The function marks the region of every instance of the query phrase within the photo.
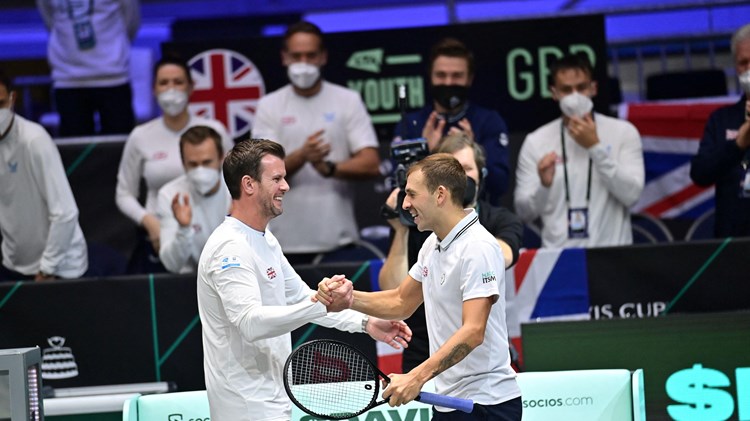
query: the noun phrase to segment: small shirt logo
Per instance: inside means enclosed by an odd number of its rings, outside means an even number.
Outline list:
[[[446,279],[446,275],[447,274],[443,273],[440,280],[440,285],[443,285],[445,283]]]
[[[738,135],[738,130],[736,130],[726,129],[726,140],[729,141],[733,141],[737,139]]]
[[[167,159],[168,156],[167,152],[163,151],[157,151],[159,152],[155,152],[152,157],[152,160],[157,161],[163,160]]]
[[[221,264],[220,269],[223,270],[233,267],[241,267],[240,262],[238,257],[236,256],[232,256],[230,257],[226,257],[222,259],[221,260]]]
[[[482,273],[482,283],[485,284],[492,282],[496,282],[497,280],[494,271],[490,271]]]
[[[335,118],[335,113],[331,112],[327,112],[329,113],[324,113],[324,118],[325,122],[334,122]]]
[[[506,133],[501,133],[499,137],[499,142],[502,147],[507,147],[509,143],[509,141],[508,137]]]
[[[267,270],[267,276],[269,280],[270,280],[274,279],[277,275],[275,270],[273,267],[269,267]]]
[[[425,279],[427,277],[429,272],[427,267],[426,266],[422,268],[422,275]]]
[[[8,162],[8,168],[10,173],[17,173],[18,163],[17,161],[15,162]]]
[[[281,120],[281,124],[284,126],[286,126],[294,124],[296,122],[296,118],[293,116],[282,116]]]

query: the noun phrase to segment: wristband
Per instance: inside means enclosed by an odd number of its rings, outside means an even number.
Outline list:
[[[361,325],[362,331],[363,333],[367,333],[366,328],[367,325],[369,321],[369,317],[368,315],[364,315],[364,316],[362,319]]]

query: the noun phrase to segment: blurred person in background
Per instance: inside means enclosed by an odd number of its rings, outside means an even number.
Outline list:
[[[100,134],[125,134],[130,132],[135,124],[129,73],[131,44],[140,26],[139,0],[36,0],[37,7],[50,33],[48,45],[48,59],[52,72],[56,109],[60,117],[59,135],[64,137]],[[98,113],[100,131],[96,129],[96,117]]]
[[[79,278],[88,270],[87,246],[78,221],[78,209],[58,150],[46,130],[38,124],[27,120],[13,112],[15,95],[9,78],[0,69],[0,160],[4,163],[0,167],[0,231],[2,235],[2,265],[0,269],[0,281],[31,279],[42,281],[64,278]]]
[[[157,214],[157,197],[159,189],[168,182],[185,173],[180,156],[180,136],[191,127],[200,125],[210,127],[221,136],[224,151],[231,150],[233,143],[222,123],[216,120],[191,115],[188,110],[188,100],[193,88],[193,82],[187,63],[175,57],[167,56],[158,61],[154,67],[154,94],[162,111],[162,115],[135,128],[130,134],[125,144],[117,176],[116,203],[120,211],[140,227],[136,246],[129,264],[129,273],[138,273],[165,272],[165,270],[158,257],[160,246],[160,226]],[[140,185],[142,178],[146,184],[145,204],[139,203]]]
[[[164,185],[159,191],[158,202],[158,216],[160,223],[160,246],[159,257],[166,269],[173,273],[191,273],[196,271],[201,251],[212,231],[222,223],[231,205],[231,197],[221,174],[221,165],[224,154],[220,135],[208,126],[194,126],[187,130],[180,138],[181,157],[185,173]]]
[[[497,112],[480,106],[468,100],[469,90],[473,82],[475,65],[473,53],[459,40],[452,38],[446,38],[436,43],[432,48],[430,56],[430,86],[433,103],[418,111],[406,115],[403,120],[396,125],[395,132],[397,138],[405,139],[426,138],[430,152],[435,151],[441,138],[446,134],[462,133],[475,142],[481,145],[485,152],[487,173],[483,183],[484,187],[480,194],[480,198],[496,206],[500,204],[500,199],[508,187],[510,171],[508,153],[508,131],[505,121]]]
[[[632,244],[632,231],[630,219],[630,207],[636,203],[644,187],[645,173],[640,134],[631,123],[593,112],[592,98],[597,94],[597,83],[593,79],[593,68],[587,58],[581,55],[568,55],[553,63],[550,70],[550,85],[553,99],[559,103],[562,115],[527,135],[519,153],[514,200],[516,213],[528,224],[540,217],[542,224],[542,247],[600,247]]]
[[[285,214],[271,222],[271,229],[278,239],[287,258],[293,263],[309,263],[318,254],[332,251],[352,244],[360,238],[355,214],[353,180],[363,180],[379,176],[378,141],[368,113],[359,94],[347,88],[325,81],[320,72],[328,60],[321,30],[310,22],[300,22],[287,28],[281,56],[291,83],[261,98],[258,106],[253,133],[253,138],[266,138],[279,142],[289,152],[285,159],[291,191],[285,196]]]
[[[691,161],[690,178],[699,186],[709,186],[715,183],[715,214],[714,233],[717,238],[727,237],[750,236],[750,99],[750,24],[746,24],[734,33],[731,42],[731,49],[743,94],[736,104],[720,108],[712,113],[706,125],[697,155]]]

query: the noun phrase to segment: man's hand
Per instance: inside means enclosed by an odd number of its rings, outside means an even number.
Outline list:
[[[373,339],[387,344],[395,349],[406,348],[412,336],[412,331],[404,321],[390,321],[381,319],[374,317],[370,317],[365,330]]]
[[[52,280],[60,279],[55,275],[51,274],[47,274],[43,272],[39,271],[35,276],[34,281],[37,282],[54,281]]]
[[[424,383],[420,381],[414,373],[415,369],[405,374],[390,374],[388,377],[390,378],[390,382],[382,394],[383,399],[388,400],[388,404],[392,407],[403,405],[415,399],[419,394],[424,384]]]
[[[586,114],[583,118],[575,117],[570,117],[567,126],[574,140],[581,146],[587,149],[599,143],[598,136],[596,130],[596,126],[590,114]]]
[[[324,278],[318,285],[319,287],[316,295],[311,297],[312,301],[318,301],[326,306],[328,312],[336,312],[350,308],[353,302],[353,286],[352,282],[346,279],[344,275],[335,275],[331,278]]]
[[[433,111],[429,116],[422,131],[422,135],[427,141],[429,151],[434,151],[437,147],[439,142],[442,137],[446,122],[445,119],[441,118],[437,112]]]
[[[175,218],[181,227],[187,227],[190,225],[192,217],[192,211],[188,194],[183,194],[183,199],[181,204],[180,201],[180,193],[176,193],[172,200],[171,206],[173,214]]]
[[[449,135],[457,134],[458,133],[462,133],[466,136],[473,141],[475,141],[473,131],[470,123],[467,118],[464,118],[458,122],[458,127],[451,127],[448,132]]]
[[[308,137],[302,147],[302,151],[304,158],[306,161],[314,164],[323,161],[330,152],[331,148],[330,144],[325,142],[323,138],[324,129],[321,129]]]
[[[555,169],[557,158],[556,154],[554,151],[547,154],[539,161],[538,166],[538,172],[540,179],[541,183],[544,187],[549,188],[553,181],[555,173]]]
[[[390,207],[398,212],[399,210],[397,207],[398,197],[399,191],[400,193],[400,188],[395,188],[391,193],[387,199],[385,205]],[[391,226],[394,230],[407,229],[401,222],[399,217],[388,219],[386,220]]]

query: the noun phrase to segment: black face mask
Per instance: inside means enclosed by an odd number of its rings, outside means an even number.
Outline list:
[[[466,103],[468,92],[468,87],[460,85],[433,85],[431,91],[433,99],[446,109],[451,110],[457,109]]]
[[[473,204],[476,199],[477,193],[477,187],[476,183],[472,178],[467,176],[466,178],[467,184],[463,201],[463,205],[465,208]]]

